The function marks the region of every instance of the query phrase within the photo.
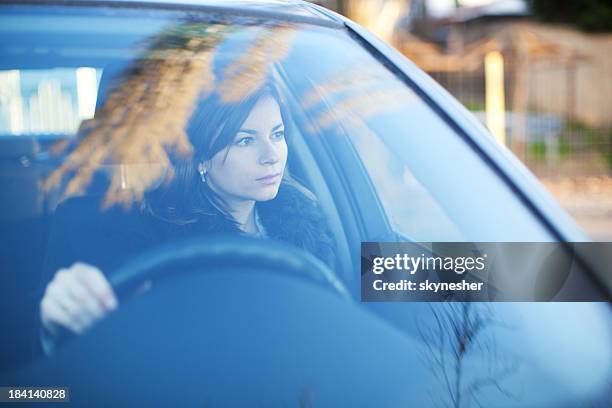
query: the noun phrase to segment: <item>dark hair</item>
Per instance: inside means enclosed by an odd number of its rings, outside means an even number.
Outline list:
[[[222,96],[215,91],[201,95],[186,126],[186,132],[193,149],[193,154],[189,159],[181,158],[170,151],[171,160],[174,168],[174,176],[171,180],[154,190],[146,194],[143,208],[154,216],[173,223],[184,224],[195,222],[199,214],[206,214],[216,211],[231,219],[230,215],[224,209],[224,201],[203,182],[197,168],[198,164],[210,159],[219,152],[230,145],[244,122],[261,97],[271,96],[277,101],[285,127],[285,133],[290,135],[288,118],[281,95],[272,81],[268,81],[238,102],[225,102]]]

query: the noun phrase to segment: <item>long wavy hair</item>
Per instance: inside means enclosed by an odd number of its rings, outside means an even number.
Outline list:
[[[203,95],[198,99],[195,109],[186,126],[186,132],[193,147],[193,155],[186,159],[171,153],[175,176],[171,180],[145,195],[143,209],[159,219],[178,224],[185,224],[196,222],[199,215],[218,213],[233,221],[231,215],[227,212],[225,203],[206,183],[202,182],[198,168],[198,164],[210,159],[225,148],[228,154],[228,149],[242,125],[256,104],[262,97],[271,96],[277,101],[285,127],[285,134],[290,135],[288,116],[285,103],[278,89],[272,81],[266,81],[262,86],[238,102],[227,102],[215,91]]]

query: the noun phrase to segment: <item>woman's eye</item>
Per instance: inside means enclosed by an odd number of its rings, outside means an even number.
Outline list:
[[[245,137],[238,139],[235,143],[236,145],[241,146],[245,146],[251,144],[253,141],[253,137]]]
[[[277,131],[273,133],[272,137],[276,140],[279,140],[284,138],[284,130],[280,130],[282,131]]]

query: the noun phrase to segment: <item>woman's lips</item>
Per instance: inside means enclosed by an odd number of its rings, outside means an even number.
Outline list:
[[[257,179],[255,180],[264,184],[275,184],[280,178],[280,173],[276,173],[276,174],[265,176]]]

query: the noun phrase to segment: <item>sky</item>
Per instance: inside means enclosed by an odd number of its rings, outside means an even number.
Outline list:
[[[431,15],[438,17],[445,16],[454,8],[455,2],[454,0],[427,0],[428,11],[429,11]],[[520,0],[460,0],[460,3],[465,6],[479,6],[487,4],[496,3],[500,3],[500,6],[503,2],[508,7],[520,7],[520,3],[524,2]]]

